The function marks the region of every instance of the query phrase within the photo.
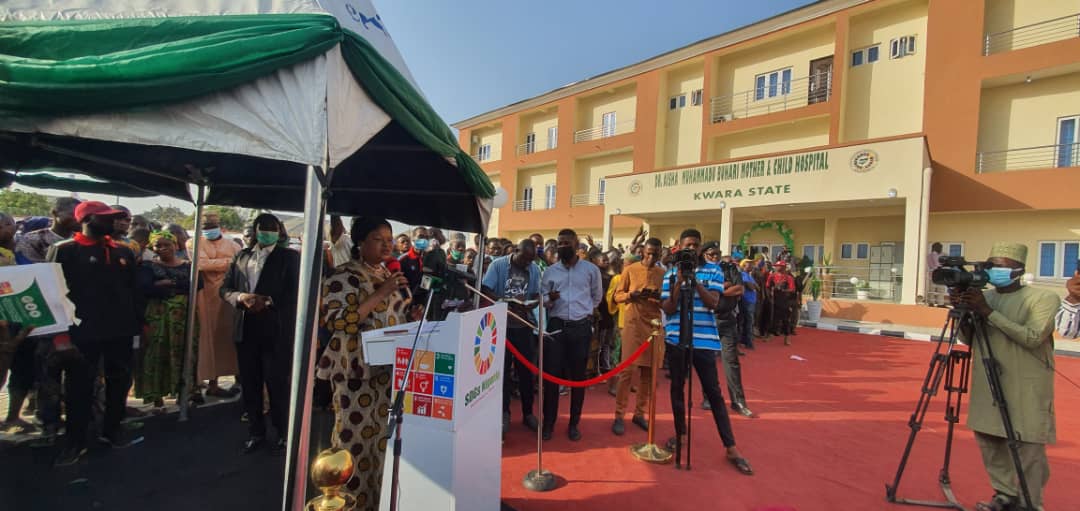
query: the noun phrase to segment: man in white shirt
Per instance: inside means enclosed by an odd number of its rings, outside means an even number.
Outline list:
[[[1069,339],[1075,339],[1080,337],[1080,268],[1078,268],[1073,277],[1067,281],[1066,286],[1068,294],[1062,301],[1061,306],[1055,317],[1055,324],[1057,332],[1064,338]]]
[[[944,306],[947,292],[944,286],[934,285],[930,274],[940,266],[939,260],[942,255],[943,247],[941,243],[937,242],[932,244],[930,253],[928,255],[926,280],[927,284],[926,303],[932,306]]]

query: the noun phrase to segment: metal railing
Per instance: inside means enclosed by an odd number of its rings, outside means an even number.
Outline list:
[[[724,122],[736,119],[778,112],[831,100],[831,81],[832,75],[831,71],[778,83],[773,86],[767,85],[760,89],[753,89],[715,97],[710,100],[710,118],[712,123]]]
[[[1080,167],[1080,142],[1072,144],[1060,144],[982,152],[977,153],[976,172],[983,173],[1043,168],[1066,167]]]
[[[984,40],[984,55],[986,55],[1030,47],[1080,36],[1080,13],[1076,13],[999,32],[986,34]]]
[[[574,134],[574,143],[610,137],[627,133],[634,131],[635,127],[635,119],[615,123],[614,125],[600,126],[576,131]]]
[[[518,156],[531,154],[538,151],[538,147],[535,141],[531,142],[527,142],[516,146],[516,153]]]
[[[571,196],[571,207],[579,207],[600,205],[604,205],[605,193],[598,193],[596,194],[576,194]]]
[[[532,211],[534,208],[534,200],[519,200],[513,202],[513,211]]]
[[[471,155],[474,160],[478,162],[481,162],[498,160],[500,155],[496,153],[492,152],[484,156],[480,153],[476,153]]]
[[[834,266],[830,267],[815,267],[819,278],[822,282],[820,299],[838,299],[882,301],[896,303],[900,302],[902,289],[902,272],[896,272],[889,278],[882,280],[871,279],[871,269],[866,266]],[[811,299],[810,285],[808,281],[804,288],[804,299]],[[865,283],[869,287],[861,287],[859,283]],[[852,282],[852,278],[857,279],[858,284]]]

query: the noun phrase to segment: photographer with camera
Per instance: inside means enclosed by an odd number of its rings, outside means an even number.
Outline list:
[[[701,234],[698,230],[688,229],[680,234],[680,251],[675,254],[673,260],[674,266],[665,273],[661,295],[662,309],[666,313],[665,338],[670,364],[672,406],[677,436],[668,441],[668,449],[674,449],[686,433],[686,397],[683,393],[690,361],[697,374],[704,394],[710,403],[713,417],[725,448],[727,460],[745,475],[753,475],[753,469],[737,449],[728,414],[719,388],[716,355],[722,348],[713,313],[722,295],[728,294],[724,287],[724,276],[716,266],[704,264],[701,258]],[[682,310],[681,289],[684,283],[689,285],[693,295],[692,310]],[[682,314],[687,314],[692,322],[692,339],[682,339],[680,332]]]
[[[1058,333],[1064,338],[1069,339],[1075,339],[1080,337],[1080,261],[1077,268],[1073,276],[1066,282],[1067,296],[1062,300],[1060,308],[1055,318],[1055,322]]]
[[[985,321],[989,347],[996,359],[997,373],[1016,437],[1020,462],[1034,509],[1027,510],[1018,483],[1018,476],[1008,443],[1004,421],[985,375],[989,375],[980,354],[972,357],[973,363],[969,410],[967,424],[973,431],[995,494],[990,501],[976,505],[978,511],[1033,510],[1041,508],[1043,492],[1050,473],[1044,445],[1056,442],[1054,407],[1054,353],[1052,335],[1054,316],[1059,307],[1059,299],[1054,293],[1022,284],[1028,247],[1022,244],[998,242],[994,244],[985,268],[985,279],[994,288],[983,291],[980,285],[949,285],[949,298],[954,307],[970,309],[979,318]],[[962,330],[963,337],[969,344],[972,334],[970,326]],[[958,272],[943,259],[941,271]]]

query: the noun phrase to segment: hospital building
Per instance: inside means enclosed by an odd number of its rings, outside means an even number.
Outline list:
[[[797,257],[808,256],[829,279],[823,307],[825,316],[887,323],[941,325],[941,309],[928,309],[927,263],[931,243],[942,243],[945,254],[983,260],[995,240],[1017,241],[1029,245],[1027,268],[1035,285],[1062,291],[1080,256],[1080,8],[1077,3],[1052,0],[823,0],[458,122],[459,142],[479,161],[494,183],[509,192],[509,202],[494,213],[489,234],[517,240],[537,231],[551,238],[560,228],[571,228],[608,246],[627,244],[641,225],[665,243],[673,243],[682,229],[695,226],[727,252],[739,244],[775,255],[788,245]]]

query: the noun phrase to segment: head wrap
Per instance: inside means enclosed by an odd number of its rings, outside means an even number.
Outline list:
[[[1001,242],[997,242],[993,244],[988,258],[994,258],[998,257],[1011,259],[1016,261],[1023,265],[1026,265],[1026,258],[1028,250],[1027,246],[1019,243]]]
[[[171,232],[163,230],[152,231],[149,237],[149,245],[152,246],[156,245],[157,241],[164,239],[170,241],[175,244],[177,240],[175,236]]]
[[[752,265],[753,261],[750,259],[742,259],[739,263],[740,265],[746,263],[751,263]]]
[[[780,268],[785,268],[787,267],[787,263],[784,261],[779,261],[775,263],[774,262],[774,266]]]

